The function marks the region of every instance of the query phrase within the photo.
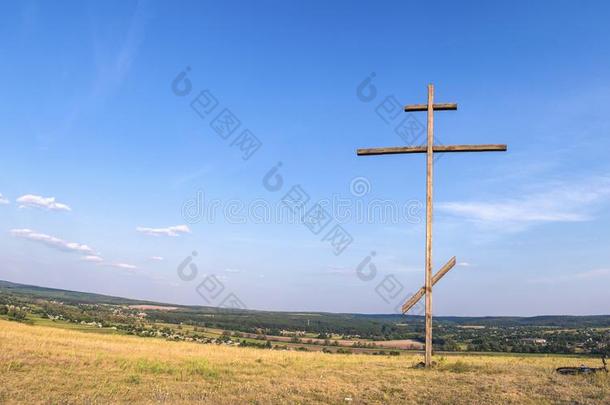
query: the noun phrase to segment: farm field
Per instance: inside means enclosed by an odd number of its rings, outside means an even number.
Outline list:
[[[553,355],[436,355],[437,365],[431,370],[413,369],[413,365],[422,359],[418,354],[403,353],[399,356],[381,356],[284,351],[178,342],[132,336],[93,333],[0,320],[0,403],[106,403],[110,402],[167,403],[193,402],[221,404],[238,403],[331,403],[335,404],[384,403],[571,403],[594,404],[610,402],[610,379],[607,374],[592,376],[560,376],[553,371],[557,367],[585,363],[597,366],[599,359]]]

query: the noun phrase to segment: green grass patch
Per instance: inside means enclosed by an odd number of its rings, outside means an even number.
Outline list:
[[[217,370],[213,369],[209,364],[207,360],[203,359],[199,359],[197,360],[192,360],[185,363],[182,368],[187,374],[201,376],[207,378],[213,379],[217,378],[219,374]]]
[[[134,366],[134,370],[139,373],[150,374],[174,374],[178,372],[178,369],[174,366],[162,361],[142,358],[135,361]]]

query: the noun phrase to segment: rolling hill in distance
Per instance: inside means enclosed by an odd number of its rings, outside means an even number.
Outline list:
[[[394,314],[370,314],[348,313],[266,311],[259,310],[233,309],[204,306],[190,306],[104,295],[100,294],[29,285],[0,280],[0,294],[13,294],[34,299],[54,300],[75,304],[104,304],[130,306],[141,306],[172,307],[171,312],[179,314],[221,314],[227,317],[235,317],[252,316],[262,320],[272,320],[281,324],[286,327],[294,326],[294,319],[301,321],[308,317],[315,317],[317,324],[341,324],[346,321],[354,321],[400,323],[423,323],[423,316]],[[588,327],[593,328],[610,328],[610,315],[573,316],[569,315],[542,315],[530,317],[507,316],[471,317],[447,316],[435,316],[435,322],[465,326],[483,326],[506,327],[524,326],[535,327],[578,328]],[[159,312],[169,312],[163,310]]]

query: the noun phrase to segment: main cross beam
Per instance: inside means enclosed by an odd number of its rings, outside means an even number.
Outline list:
[[[453,103],[434,104],[434,87],[431,83],[428,87],[428,104],[417,104],[404,106],[404,111],[408,112],[421,111],[427,111],[427,146],[414,146],[358,149],[357,154],[361,156],[415,153],[426,153],[427,157],[426,162],[426,230],[425,287],[408,300],[403,307],[403,311],[407,310],[425,294],[425,365],[430,367],[432,354],[432,285],[438,281],[444,274],[452,268],[455,263],[454,258],[432,278],[432,233],[433,193],[433,153],[456,152],[472,152],[507,151],[507,145],[434,145],[434,111],[457,110],[457,104]]]
[[[438,153],[465,152],[479,152],[502,151],[507,151],[507,145],[497,144],[491,144],[487,145],[433,145],[433,152]],[[427,153],[427,146],[404,146],[400,147],[389,147],[367,148],[363,148],[357,149],[357,155],[361,156],[372,155],[400,154],[415,153]]]

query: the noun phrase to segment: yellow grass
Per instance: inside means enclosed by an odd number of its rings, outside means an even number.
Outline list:
[[[518,403],[610,403],[610,385],[608,375],[586,376],[561,376],[554,373],[554,368],[563,365],[577,365],[584,361],[597,365],[598,360],[561,357],[503,356],[461,356],[437,357],[439,364],[432,370],[411,369],[411,365],[420,360],[419,355],[403,355],[396,357],[289,352],[176,342],[127,336],[96,334],[0,321],[0,403],[151,403],[155,402],[180,403],[194,402],[216,404],[322,403],[345,404],[376,403],[433,403],[437,404]]]

